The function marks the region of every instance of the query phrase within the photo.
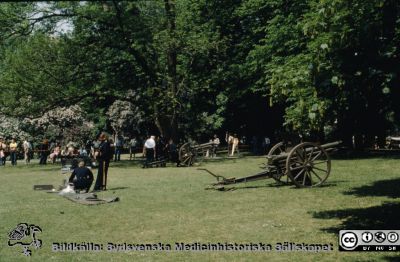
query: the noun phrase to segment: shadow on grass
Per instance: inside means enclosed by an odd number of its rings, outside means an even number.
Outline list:
[[[377,181],[375,182],[371,185],[367,185],[355,188],[354,187],[351,191],[343,193],[346,195],[354,195],[362,197],[367,196],[386,196],[392,198],[399,198],[400,196],[400,178],[395,178],[397,179],[385,180]]]
[[[337,227],[322,229],[325,231],[332,233],[338,233],[339,230],[344,229],[400,229],[400,224],[398,220],[400,216],[400,202],[384,202],[382,205],[365,208],[342,209],[325,211],[312,213],[314,218],[323,219],[338,219],[345,220]],[[354,188],[348,192],[344,192],[345,195],[354,195],[360,197],[378,197],[383,196],[393,198],[400,198],[400,178],[377,181],[372,184]]]
[[[288,183],[284,182],[276,182],[275,180],[275,182],[263,185],[248,185],[247,187],[245,183],[241,184],[244,186],[240,186],[228,185],[220,187],[215,187],[211,186],[206,188],[208,190],[215,190],[224,192],[226,191],[230,191],[247,189],[268,188],[277,188],[290,187],[290,189],[301,190],[309,190],[309,188],[299,188],[297,187],[289,181]],[[339,183],[345,182],[347,181],[336,181],[333,183],[325,183],[315,188],[336,187],[338,182]]]
[[[382,258],[386,261],[392,262],[396,262],[400,261],[400,258],[397,256],[389,257],[391,256],[386,256]]]
[[[388,150],[384,149],[382,150],[339,150],[330,156],[334,159],[347,160],[368,159],[374,158],[387,159],[400,159],[400,150]]]
[[[258,185],[250,186],[233,187],[228,187],[224,189],[226,190],[220,190],[223,191],[228,191],[250,189],[266,188],[277,187],[284,187],[293,186],[289,184],[278,183],[280,184],[276,184]]]
[[[107,190],[111,191],[118,190],[128,189],[130,187],[116,187],[114,188],[110,188]]]
[[[394,202],[386,202],[379,206],[375,206],[367,208],[342,209],[338,210],[332,210],[317,212],[312,213],[313,217],[319,219],[339,219],[344,220],[340,225],[336,227],[324,228],[323,231],[337,234],[339,230],[346,229],[400,229],[399,216],[400,218],[400,203]]]
[[[110,162],[110,168],[115,167],[121,168],[136,167],[142,167],[144,160],[140,159],[137,159],[133,160],[123,160],[115,162],[113,161]]]

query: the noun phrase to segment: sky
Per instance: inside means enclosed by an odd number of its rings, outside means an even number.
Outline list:
[[[63,19],[56,24],[54,35],[60,34],[64,34],[72,32],[73,28],[73,26],[72,22],[67,19]],[[44,11],[51,5],[47,2],[37,2],[37,6],[42,10]],[[43,12],[39,12],[39,13],[33,15],[32,18],[36,18],[40,17],[44,14]],[[84,2],[83,0],[82,3]]]

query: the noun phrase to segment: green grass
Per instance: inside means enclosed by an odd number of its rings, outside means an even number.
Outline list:
[[[16,167],[0,167],[0,261],[26,261],[25,257],[19,252],[21,247],[7,247],[7,233],[19,223],[24,222],[40,226],[44,231],[38,235],[43,242],[43,248],[33,251],[32,261],[181,261],[373,261],[396,261],[395,253],[338,253],[338,230],[343,229],[360,229],[399,228],[400,200],[400,160],[381,158],[359,160],[333,160],[331,175],[324,187],[309,189],[297,189],[292,186],[279,186],[272,180],[264,180],[238,185],[225,192],[204,189],[214,181],[213,177],[195,168],[178,168],[174,167],[143,169],[137,164],[127,161],[112,163],[109,172],[108,191],[99,193],[100,196],[120,196],[120,202],[95,206],[80,205],[56,195],[33,190],[33,184],[48,184],[59,185],[64,176],[60,174],[60,167],[51,165],[43,167],[37,165],[25,166],[21,163]],[[301,243],[333,243],[335,251],[324,253],[287,252],[173,252],[139,251],[120,253],[71,252],[55,253],[51,251],[51,242],[136,243],[168,243],[172,245],[176,242],[192,243],[197,242],[261,243],[273,244],[286,241]],[[239,177],[257,172],[264,158],[246,158],[204,163],[201,165],[216,173],[230,177]]]

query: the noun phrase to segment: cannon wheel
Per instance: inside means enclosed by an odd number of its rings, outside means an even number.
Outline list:
[[[191,145],[189,142],[182,145],[179,150],[179,155],[180,165],[183,166],[190,166],[194,163],[196,156],[196,154],[191,146]]]
[[[286,163],[286,171],[288,176],[293,183],[298,187],[315,187],[320,185],[324,183],[330,174],[331,164],[330,158],[327,152],[321,146],[314,143],[306,142],[295,146],[290,152],[287,158]]]
[[[285,153],[286,149],[285,144],[282,142],[278,142],[280,143],[275,144],[270,150],[268,154],[268,156],[276,155],[280,155],[281,153]]]
[[[286,147],[284,143],[282,142],[278,142],[280,143],[275,144],[270,150],[267,156],[268,157],[270,157],[274,155],[279,155],[286,152]],[[272,177],[276,182],[287,184],[288,182],[288,178],[287,176],[286,181],[282,180],[282,178],[285,173],[285,171],[280,168],[278,169],[277,175],[273,175]]]

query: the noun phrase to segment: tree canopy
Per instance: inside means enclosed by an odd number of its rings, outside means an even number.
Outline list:
[[[225,0],[219,1],[169,0],[135,1],[1,3],[0,9],[0,62],[0,114],[14,118],[36,118],[54,109],[79,105],[95,130],[108,129],[115,131],[147,133],[158,132],[164,136],[175,138],[204,138],[215,132],[234,131],[244,135],[259,135],[278,136],[286,132],[320,140],[338,138],[349,141],[353,135],[381,136],[398,132],[400,107],[396,103],[400,97],[399,82],[400,2],[395,0],[305,0]]]

